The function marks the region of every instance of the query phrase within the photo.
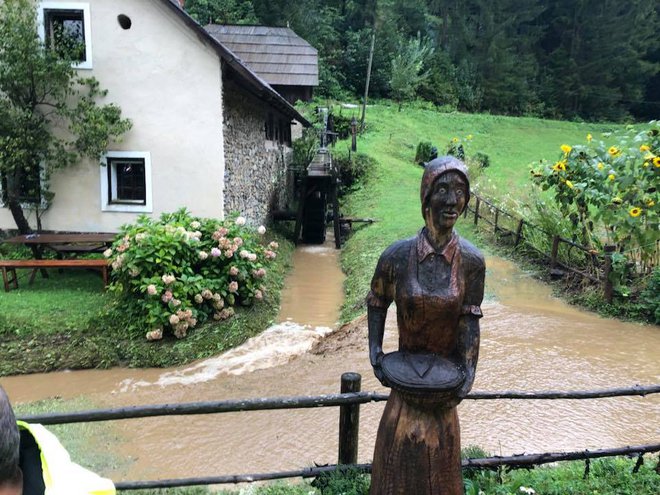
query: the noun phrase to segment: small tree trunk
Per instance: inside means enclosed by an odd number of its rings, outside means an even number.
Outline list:
[[[27,234],[31,234],[33,231],[25,217],[24,212],[21,205],[19,200],[15,197],[12,198],[10,194],[8,194],[8,206],[20,234],[23,235]]]

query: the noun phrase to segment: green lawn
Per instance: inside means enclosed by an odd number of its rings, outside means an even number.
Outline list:
[[[29,270],[19,270],[19,289],[0,293],[0,376],[57,370],[119,366],[144,367],[174,366],[220,353],[241,343],[266,329],[277,316],[281,287],[293,253],[293,245],[279,237],[280,245],[278,256],[266,280],[267,292],[263,302],[250,307],[237,308],[236,316],[222,322],[208,322],[191,332],[187,338],[179,340],[169,336],[158,342],[149,342],[144,337],[146,329],[131,329],[132,321],[112,293],[103,292],[101,277],[95,272],[69,270],[49,270],[50,277],[46,279],[37,274],[33,285],[28,285]]]
[[[342,266],[347,274],[345,303],[342,312],[342,320],[347,321],[364,311],[364,300],[377,259],[385,247],[395,240],[413,235],[423,224],[420,208],[419,186],[423,168],[413,163],[417,144],[421,141],[431,141],[443,154],[452,137],[463,139],[472,134],[467,150],[468,155],[481,152],[490,156],[491,166],[485,169],[479,181],[487,191],[500,197],[509,194],[521,199],[531,188],[529,177],[529,164],[540,159],[554,160],[559,157],[561,144],[584,143],[589,132],[598,140],[602,133],[623,127],[611,124],[590,124],[554,121],[540,119],[454,113],[449,114],[423,109],[404,108],[403,112],[398,112],[396,105],[376,104],[367,108],[367,131],[358,141],[358,151],[374,158],[378,163],[368,182],[344,201],[343,212],[347,216],[376,218],[378,223],[356,229],[342,253]],[[456,228],[469,239],[474,235],[468,222],[460,220]],[[343,149],[348,145],[345,141],[335,145]]]

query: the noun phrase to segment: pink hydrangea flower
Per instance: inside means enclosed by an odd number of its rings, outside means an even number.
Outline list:
[[[200,304],[202,303],[204,299],[202,295],[201,294],[197,294],[194,296],[194,300],[196,304]]]
[[[228,290],[233,293],[236,293],[238,290],[238,282],[234,281],[231,281],[228,286]]]
[[[231,266],[229,270],[229,274],[232,276],[237,276],[239,273],[239,269],[235,266]]]
[[[230,249],[227,249],[224,254],[226,258],[232,258],[234,253],[234,251]]]
[[[168,303],[172,300],[173,296],[172,292],[168,290],[162,295],[162,297],[161,298],[164,303]]]
[[[273,241],[268,244],[269,248],[273,250],[277,250],[279,248],[279,244],[277,242]]]
[[[275,259],[276,257],[276,253],[273,251],[269,250],[265,250],[264,254],[267,259]]]
[[[263,298],[263,294],[261,290],[256,290],[254,296],[254,298],[258,300],[262,300]]]
[[[222,252],[220,249],[214,247],[214,248],[211,249],[211,256],[213,257],[217,257],[221,256]]]
[[[240,237],[235,237],[233,240],[234,245],[238,247],[242,246],[243,244],[243,239]]]
[[[248,258],[250,253],[246,250],[241,250],[239,253],[239,255],[240,257],[245,259]]]
[[[154,284],[150,284],[147,288],[147,293],[150,295],[156,295],[157,293],[157,289],[155,285]]]
[[[178,316],[176,314],[172,314],[169,318],[169,323],[174,326],[174,325],[178,324],[180,320]]]

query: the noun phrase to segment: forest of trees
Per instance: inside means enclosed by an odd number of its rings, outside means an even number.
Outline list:
[[[401,94],[464,111],[593,120],[646,120],[660,117],[660,1],[642,0],[295,0],[186,0],[186,10],[202,24],[256,24],[272,26],[288,26],[318,49],[321,81],[316,95],[335,98],[363,94],[372,32],[376,37],[369,96],[392,97]],[[393,87],[393,72],[402,65],[400,53],[410,53],[416,44],[424,58],[419,80],[412,93]]]

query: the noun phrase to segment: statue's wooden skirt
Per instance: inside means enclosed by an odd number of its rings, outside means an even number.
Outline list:
[[[460,451],[460,431],[456,407],[443,408],[438,405],[416,405],[407,403],[397,391],[392,390],[388,400],[379,426],[374,453],[370,495],[463,495]]]

